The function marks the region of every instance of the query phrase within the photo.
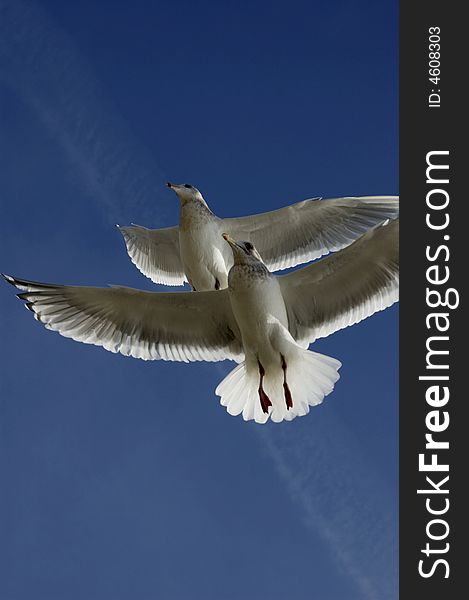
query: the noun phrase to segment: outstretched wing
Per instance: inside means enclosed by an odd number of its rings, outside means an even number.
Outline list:
[[[240,361],[244,358],[238,327],[232,313],[227,291],[164,293],[142,291],[124,287],[99,288],[42,284],[4,276],[7,281],[22,291],[18,297],[26,302],[26,306],[45,327],[77,341],[101,346],[112,352],[146,360],[199,361],[217,361],[228,359]]]
[[[179,240],[179,227],[173,227],[158,229],[149,229],[136,225],[118,227],[124,238],[129,256],[138,269],[155,283],[175,286],[182,285],[187,281],[180,257]]]
[[[358,322],[378,311],[385,309],[398,300],[399,246],[399,221],[395,220],[386,225],[378,226],[369,231],[348,247],[318,262],[283,276],[279,280],[287,310],[290,333],[301,345],[307,345],[318,338],[325,337],[338,330]]]
[[[307,200],[276,210],[256,215],[237,218],[228,218],[223,220],[223,230],[229,233],[234,239],[251,241],[256,247],[269,270],[274,271],[289,268],[318,258],[330,252],[339,250],[347,246],[372,227],[389,219],[397,219],[399,211],[399,199],[395,196],[375,196],[371,197],[341,198],[324,200],[316,199]]]

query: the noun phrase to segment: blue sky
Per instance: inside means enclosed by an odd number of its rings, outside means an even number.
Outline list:
[[[213,390],[233,365],[146,363],[60,338],[33,321],[6,284],[0,290],[1,325],[0,434],[0,597],[10,600],[52,599],[273,600],[348,600],[397,598],[397,306],[315,344],[314,349],[342,360],[341,379],[324,404],[291,423],[261,426],[228,416]],[[178,221],[177,200],[164,181],[190,182],[200,188],[213,210],[221,216],[260,212],[313,196],[398,194],[397,2],[305,2],[125,1],[39,2],[3,0],[0,27],[0,203],[0,270],[22,277],[60,283],[103,285],[110,283],[155,289],[130,263],[114,223],[168,226]]]

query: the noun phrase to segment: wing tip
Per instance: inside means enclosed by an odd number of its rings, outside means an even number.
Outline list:
[[[1,273],[1,275],[5,280],[8,283],[18,289],[21,289],[21,284],[22,284],[21,280],[7,274]]]

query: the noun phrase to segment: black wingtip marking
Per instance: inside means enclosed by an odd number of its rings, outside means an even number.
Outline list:
[[[28,284],[29,283],[18,278],[4,274],[2,274],[2,275],[6,281],[15,287],[20,288],[22,287],[20,286],[27,286]]]
[[[16,286],[16,282],[14,277],[8,275],[3,273],[1,273],[1,275],[5,280],[6,281],[10,284],[14,286]]]

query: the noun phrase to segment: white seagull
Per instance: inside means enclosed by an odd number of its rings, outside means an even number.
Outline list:
[[[324,200],[310,199],[270,212],[237,218],[220,219],[211,211],[199,190],[189,184],[166,184],[175,191],[180,201],[180,225],[161,229],[149,229],[137,225],[127,226],[118,226],[124,238],[130,258],[140,271],[155,283],[169,285],[183,285],[187,280],[193,289],[199,291],[225,289],[228,285],[228,273],[233,263],[233,255],[222,239],[222,233],[227,233],[235,239],[249,241],[256,247],[269,271],[283,270],[318,258],[330,252],[339,250],[347,246],[370,228],[388,219],[394,219],[398,217],[399,201],[397,196],[348,197]]]
[[[338,330],[358,322],[398,301],[398,219],[387,224],[376,226],[346,248],[322,260],[283,276],[272,276],[251,242],[235,242],[227,233],[223,236],[231,248],[234,264],[228,275],[228,288],[220,291],[162,293],[142,291],[124,287],[99,288],[41,284],[4,275],[6,280],[21,290],[19,297],[45,327],[82,342],[101,346],[110,351],[146,360],[201,361],[218,361],[230,359],[240,363],[217,387],[216,392],[230,415],[242,414],[244,419],[264,423],[270,418],[277,422],[308,414],[310,406],[318,405],[333,389],[341,364],[338,360],[307,350],[309,344]]]

